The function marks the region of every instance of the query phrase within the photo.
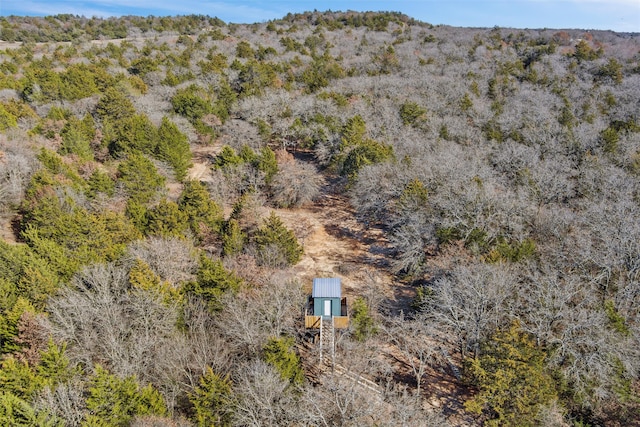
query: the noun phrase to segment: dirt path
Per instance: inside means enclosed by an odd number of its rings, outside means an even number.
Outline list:
[[[12,244],[17,244],[18,222],[18,218],[15,216],[0,215],[0,240]]]
[[[344,295],[351,298],[379,293],[378,298],[383,298],[386,306],[397,309],[405,307],[409,299],[413,297],[413,291],[405,285],[396,281],[387,269],[388,261],[385,255],[389,253],[389,244],[380,229],[367,227],[356,220],[355,213],[346,196],[336,192],[335,185],[326,185],[321,196],[314,204],[302,208],[292,209],[280,209],[276,211],[286,225],[295,232],[304,248],[303,259],[294,267],[304,284],[309,286],[309,291],[314,277],[338,277],[342,279]]]
[[[214,157],[220,152],[222,145],[220,141],[217,141],[210,145],[195,145],[191,147],[192,155],[193,165],[188,172],[188,179],[196,180],[204,182],[210,181],[211,174],[210,170]]]

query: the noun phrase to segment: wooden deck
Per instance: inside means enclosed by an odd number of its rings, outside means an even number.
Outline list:
[[[305,315],[305,329],[320,329],[321,316]],[[333,316],[334,326],[335,329],[347,329],[349,326],[349,316]],[[327,319],[325,322],[329,322]]]
[[[310,297],[308,303],[305,309],[304,316],[306,329],[320,329],[322,316],[315,316],[308,313],[313,313],[313,301]],[[341,298],[341,316],[333,316],[334,326],[335,329],[347,329],[349,326],[349,315],[346,297]],[[325,318],[325,322],[329,322],[329,320]]]

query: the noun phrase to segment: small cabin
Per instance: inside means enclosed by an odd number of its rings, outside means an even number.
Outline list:
[[[305,312],[305,328],[320,329],[320,320],[325,321],[332,321],[336,329],[348,328],[348,314],[346,297],[342,297],[341,290],[341,282],[340,278],[315,278],[313,281],[312,294],[309,298]]]

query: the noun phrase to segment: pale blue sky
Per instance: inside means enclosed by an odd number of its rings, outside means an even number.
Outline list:
[[[353,10],[362,11],[371,10],[398,11],[427,23],[471,27],[487,27],[544,28],[606,29],[629,32],[640,32],[640,0],[412,0],[379,1],[375,0],[310,1],[306,0],[284,0],[266,1],[244,0],[105,0],[89,1],[61,0],[0,0],[0,15],[17,15],[38,16],[68,13],[79,15],[103,17],[125,15],[157,16],[199,14],[216,16],[226,22],[243,23],[261,22],[282,17],[289,12],[302,12],[316,9],[321,11],[328,10],[338,11]]]

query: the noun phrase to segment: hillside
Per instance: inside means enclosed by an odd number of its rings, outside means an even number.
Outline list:
[[[205,16],[91,19],[66,15],[43,18],[0,17],[0,352],[0,425],[119,426],[258,425],[356,426],[371,425],[640,426],[640,35],[564,29],[459,28],[426,24],[397,13],[311,12],[264,23],[230,24]],[[319,364],[319,345],[303,322],[304,305],[314,277],[340,277],[349,306],[350,328],[336,333],[335,363]]]

